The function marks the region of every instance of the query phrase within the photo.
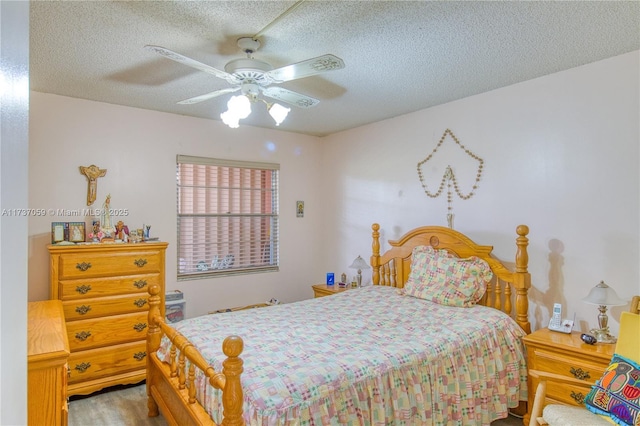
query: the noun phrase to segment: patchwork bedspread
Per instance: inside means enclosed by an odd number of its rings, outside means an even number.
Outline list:
[[[507,416],[508,408],[527,398],[526,359],[521,339],[525,333],[511,318],[497,310],[480,306],[468,308],[448,307],[408,296],[401,296],[394,288],[375,286],[350,290],[332,296],[258,309],[203,316],[176,323],[175,328],[192,342],[219,372],[225,357],[221,349],[223,339],[232,333],[244,339],[242,382],[245,402],[244,411],[247,425],[487,425],[493,420]],[[212,388],[201,377],[196,381],[199,399],[217,423],[223,418],[219,391]],[[164,338],[158,356],[163,360],[168,360],[169,342]]]

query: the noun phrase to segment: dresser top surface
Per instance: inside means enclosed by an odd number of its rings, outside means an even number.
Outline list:
[[[91,243],[67,245],[48,245],[47,247],[50,253],[79,252],[104,251],[112,250],[117,251],[123,250],[124,251],[158,249],[163,249],[168,246],[168,242],[163,242],[155,241],[153,242],[129,243]]]
[[[63,310],[61,301],[57,300],[45,300],[47,301],[28,302],[28,357],[31,358],[42,356],[53,356],[58,353],[62,356],[69,354],[69,348],[64,320]]]

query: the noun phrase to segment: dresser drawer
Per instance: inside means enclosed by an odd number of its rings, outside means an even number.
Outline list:
[[[60,299],[64,301],[69,300],[101,297],[108,296],[141,293],[146,293],[149,288],[154,285],[161,285],[159,274],[147,274],[143,275],[133,275],[121,277],[105,278],[96,278],[76,280],[62,280],[58,282],[58,287]]]
[[[564,376],[571,377],[581,380],[584,380],[587,385],[592,385],[597,379],[601,377],[607,366],[590,362],[585,360],[571,359],[565,355],[536,348],[533,352],[535,356],[531,359],[532,365],[528,368],[559,374]]]
[[[137,312],[144,312],[148,311],[148,293],[139,293],[133,295],[117,296],[89,299],[84,299],[76,301],[67,301],[63,302],[63,307],[66,320],[69,321],[102,317]]]
[[[146,339],[148,315],[147,312],[140,313],[126,314],[95,319],[73,321],[67,322],[67,329],[69,344],[72,353],[75,351],[89,349],[126,342]]]
[[[88,380],[112,376],[124,372],[142,369],[146,368],[146,341],[123,344],[111,347],[76,352],[72,353],[69,359],[69,376],[68,383],[72,384]]]
[[[60,255],[58,261],[59,279],[99,277],[134,274],[156,273],[161,271],[162,266],[162,256],[159,250],[131,250],[126,252],[96,253],[68,253]]]

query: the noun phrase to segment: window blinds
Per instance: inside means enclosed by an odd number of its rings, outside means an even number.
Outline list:
[[[278,212],[279,164],[247,162],[188,156],[177,156],[177,187],[178,279],[204,278],[212,276],[277,270],[279,263],[278,228]]]

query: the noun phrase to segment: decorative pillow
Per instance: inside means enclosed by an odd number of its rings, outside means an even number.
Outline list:
[[[640,426],[640,364],[618,354],[614,354],[613,358],[601,378],[595,383],[585,399],[586,408],[595,413],[608,416],[611,420],[621,425]]]
[[[413,249],[410,275],[404,289],[404,294],[449,306],[468,307],[475,305],[482,297],[486,289],[486,283],[491,280],[493,274],[488,264],[483,260],[475,256],[464,259],[457,258],[445,250],[436,250],[429,246],[418,246]]]

